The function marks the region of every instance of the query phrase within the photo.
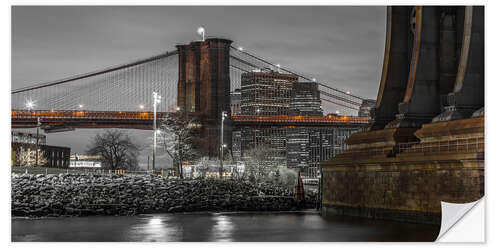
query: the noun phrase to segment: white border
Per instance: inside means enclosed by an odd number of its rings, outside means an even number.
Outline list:
[[[374,249],[420,249],[430,247],[453,247],[453,249],[467,249],[480,246],[499,249],[498,229],[495,233],[494,228],[497,224],[499,207],[497,199],[486,200],[488,216],[487,215],[486,245],[466,244],[441,244],[429,243],[425,244],[391,243],[273,243],[263,244],[253,243],[249,244],[183,243],[154,244],[142,243],[123,243],[101,244],[97,243],[79,244],[60,243],[56,244],[29,243],[10,243],[10,176],[9,171],[10,163],[10,136],[10,72],[10,61],[11,5],[201,5],[205,4],[216,5],[392,5],[430,4],[428,5],[450,4],[457,5],[486,4],[486,126],[486,196],[497,197],[499,196],[491,193],[500,189],[498,178],[498,166],[493,149],[498,148],[500,128],[495,130],[500,122],[496,93],[500,93],[500,80],[497,74],[500,56],[498,49],[500,42],[498,35],[500,10],[497,1],[373,1],[341,1],[313,0],[303,1],[283,0],[265,1],[261,0],[247,1],[230,0],[210,1],[191,0],[177,1],[132,1],[128,0],[84,1],[41,1],[35,0],[25,1],[21,0],[15,1],[2,1],[0,16],[3,20],[0,23],[3,35],[1,40],[2,56],[2,77],[1,92],[3,96],[0,100],[2,123],[2,129],[0,135],[1,155],[5,162],[1,176],[3,179],[0,198],[2,202],[1,211],[3,225],[1,234],[2,240],[5,246],[26,249],[37,249],[41,247],[49,247],[53,249],[75,250],[92,248],[107,249],[114,247],[136,249],[140,247],[146,247],[154,249],[176,248],[191,249],[228,249],[241,248],[252,249],[256,248],[291,249],[303,249],[307,247],[322,248],[354,247],[359,248],[364,247]]]

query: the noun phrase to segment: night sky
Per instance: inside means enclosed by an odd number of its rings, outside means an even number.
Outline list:
[[[332,6],[304,7],[195,7],[160,6],[144,7],[52,7],[21,7],[12,7],[12,85],[13,89],[53,80],[135,60],[175,49],[175,45],[199,39],[195,29],[201,25],[205,26],[208,35],[232,39],[235,46],[240,46],[271,61],[306,74],[339,89],[347,90],[356,95],[376,100],[382,65],[385,37],[386,7],[339,7]],[[48,145],[70,146],[73,153],[83,153],[91,136],[101,130],[82,129],[72,132],[47,134]],[[152,131],[129,130],[133,138],[145,148],[140,164],[145,167]],[[160,165],[168,162],[159,160]]]

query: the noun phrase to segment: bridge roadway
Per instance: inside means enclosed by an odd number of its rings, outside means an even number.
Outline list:
[[[44,110],[11,110],[11,128],[33,128],[37,126],[37,118],[40,117],[41,127],[47,129],[63,129],[86,128],[117,128],[140,129],[152,130],[153,112],[142,112],[124,111],[120,112],[112,111],[106,111],[66,110],[62,111]],[[327,116],[262,116],[240,115],[232,115],[233,126],[332,126],[348,126],[364,124],[368,124],[370,118],[362,117],[338,116],[329,115]],[[166,116],[167,112],[157,112],[157,120]]]

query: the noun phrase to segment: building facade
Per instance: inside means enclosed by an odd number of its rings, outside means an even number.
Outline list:
[[[241,90],[239,89],[234,89],[236,90],[232,92],[230,96],[231,104],[231,114],[233,115],[237,115],[241,114]]]
[[[264,71],[243,73],[241,77],[241,115],[288,115],[290,110],[290,105],[292,97],[293,84],[298,82],[298,76],[290,74],[284,74],[274,71],[268,70],[270,71]]]
[[[325,161],[345,150],[344,140],[358,129],[358,126],[348,127],[307,127],[285,126],[265,126],[261,127],[246,126],[233,129],[233,155],[237,161],[245,158],[245,151],[255,148],[265,148],[272,151],[273,160],[286,167],[300,171],[301,175],[308,178],[317,178],[319,175],[319,165],[321,161]]]
[[[315,82],[297,82],[293,84],[292,98],[290,105],[290,115],[296,115],[319,116],[323,116],[323,111],[321,106],[321,102],[320,95],[318,88],[318,84]]]
[[[272,153],[273,160],[279,164],[296,170],[306,177],[317,178],[319,174],[319,165],[321,161],[327,160],[344,150],[344,140],[360,126],[354,125],[350,127],[342,126],[292,126],[283,125],[277,126],[239,126],[233,127],[232,146],[233,157],[237,160],[245,159],[245,152],[255,148],[264,148]],[[241,85],[241,95],[239,99],[235,92],[231,99],[232,113],[238,115],[258,116],[256,118],[264,116],[301,116],[322,117],[323,113],[317,82],[298,82],[298,76],[271,71],[257,71],[242,74]],[[237,106],[241,107],[241,113],[237,113]]]
[[[358,112],[358,116],[361,117],[368,117],[372,116],[370,114],[371,109],[375,107],[376,103],[376,100],[366,99],[364,100],[363,100],[359,110]]]
[[[346,149],[344,142],[346,138],[357,130],[357,128],[347,127],[296,127],[287,129],[287,167],[298,170],[306,177],[315,178],[319,176],[319,172],[320,162],[327,160]]]
[[[36,144],[37,138],[37,137],[36,133],[32,133],[23,131],[11,131],[11,142],[16,143]],[[39,134],[38,139],[39,137],[39,141],[38,144],[41,145],[45,145],[46,143],[46,136],[42,134]]]
[[[36,157],[37,147],[36,142],[37,134],[21,131],[11,131],[11,148],[12,156],[11,163],[12,167],[30,167],[34,166],[54,168],[68,168],[69,166],[71,149],[67,147],[63,147],[46,145],[46,136],[41,133],[38,137],[38,149],[40,150],[38,164],[36,164]]]

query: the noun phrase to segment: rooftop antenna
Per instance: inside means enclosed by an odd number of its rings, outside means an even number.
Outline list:
[[[198,27],[197,32],[201,37],[202,35],[202,41],[205,41],[205,28],[203,26],[199,26],[201,27]]]

